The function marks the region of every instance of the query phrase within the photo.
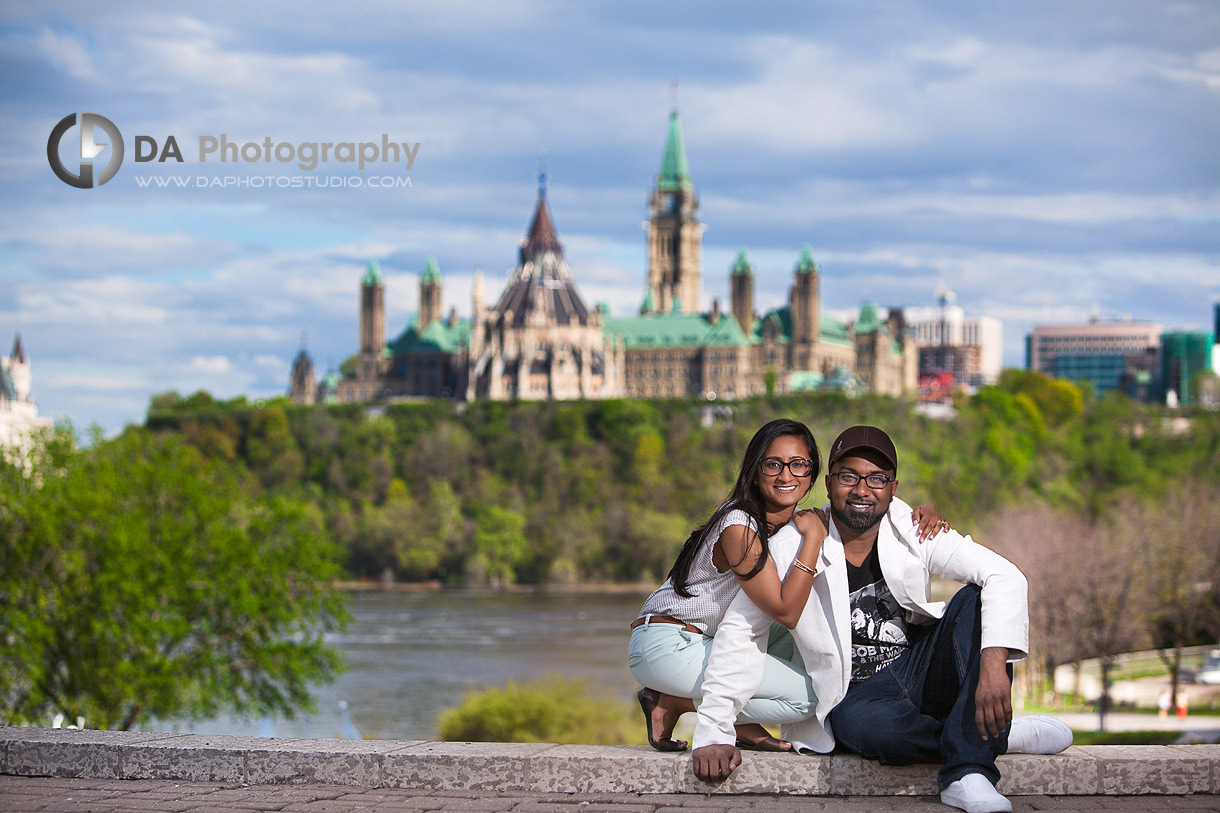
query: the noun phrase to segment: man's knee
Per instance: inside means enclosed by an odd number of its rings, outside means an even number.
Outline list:
[[[851,714],[832,714],[832,733],[840,744],[858,755],[884,764],[899,765],[935,761],[939,754],[927,744],[935,740],[935,721],[922,718],[915,706],[903,701],[862,704],[851,709]]]
[[[860,703],[844,710],[836,709],[832,716],[832,727],[835,738],[854,752],[873,758],[885,741],[901,736],[902,709],[891,702]]]
[[[963,623],[974,623],[981,618],[981,587],[973,584],[967,584],[960,588],[950,600],[940,621],[950,620],[954,624]]]
[[[965,584],[954,595],[950,601],[948,606],[965,608],[972,607],[981,607],[981,586],[973,584]]]

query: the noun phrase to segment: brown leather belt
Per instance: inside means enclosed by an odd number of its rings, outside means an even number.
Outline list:
[[[675,624],[681,626],[688,632],[701,635],[703,634],[702,630],[694,625],[669,616],[656,614],[647,614],[636,619],[630,624],[630,628],[634,629],[642,625],[647,621],[650,623],[660,623]]]

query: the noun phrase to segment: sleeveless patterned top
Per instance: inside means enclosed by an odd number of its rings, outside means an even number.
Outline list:
[[[735,509],[726,514],[711,533],[707,535],[691,564],[687,581],[687,589],[692,595],[688,599],[675,593],[672,582],[669,578],[647,598],[640,612],[640,616],[647,614],[668,615],[695,625],[710,637],[714,634],[728,605],[740,589],[738,579],[730,568],[721,574],[712,562],[714,544],[726,528],[733,525],[741,525],[757,533],[756,523],[745,511]]]

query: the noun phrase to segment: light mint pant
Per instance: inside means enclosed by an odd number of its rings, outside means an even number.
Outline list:
[[[628,664],[634,677],[644,686],[666,694],[692,699],[697,707],[701,702],[701,686],[713,640],[710,636],[692,633],[677,624],[646,622],[632,630],[628,653]],[[811,716],[816,706],[816,699],[811,682],[789,631],[780,624],[772,624],[762,681],[754,697],[747,701],[737,722],[773,725],[794,723]]]

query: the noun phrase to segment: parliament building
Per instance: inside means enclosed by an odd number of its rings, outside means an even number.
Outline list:
[[[690,397],[735,399],[768,391],[781,393],[826,388],[900,395],[916,392],[919,354],[899,308],[890,308],[888,320],[880,320],[877,306],[866,302],[853,322],[844,323],[821,314],[821,272],[807,245],[796,260],[787,304],[758,315],[753,307],[755,271],[743,248],[730,268],[730,307],[723,312],[717,299],[710,312],[698,312],[702,291],[702,231],[698,202],[687,163],[680,118],[672,112],[663,161],[649,200],[647,289],[637,316],[611,317],[605,305],[590,307],[580,293],[557,234],[542,180],[532,220],[520,247],[518,262],[495,305],[487,306],[481,272],[475,271],[471,319],[441,312],[442,275],[431,258],[420,275],[418,316],[394,339],[386,341],[384,280],[373,262],[361,280],[358,351],[354,370],[317,381],[309,355],[302,349],[293,366],[289,393],[296,402],[370,402],[420,398],[483,399],[569,399],[623,397]]]

